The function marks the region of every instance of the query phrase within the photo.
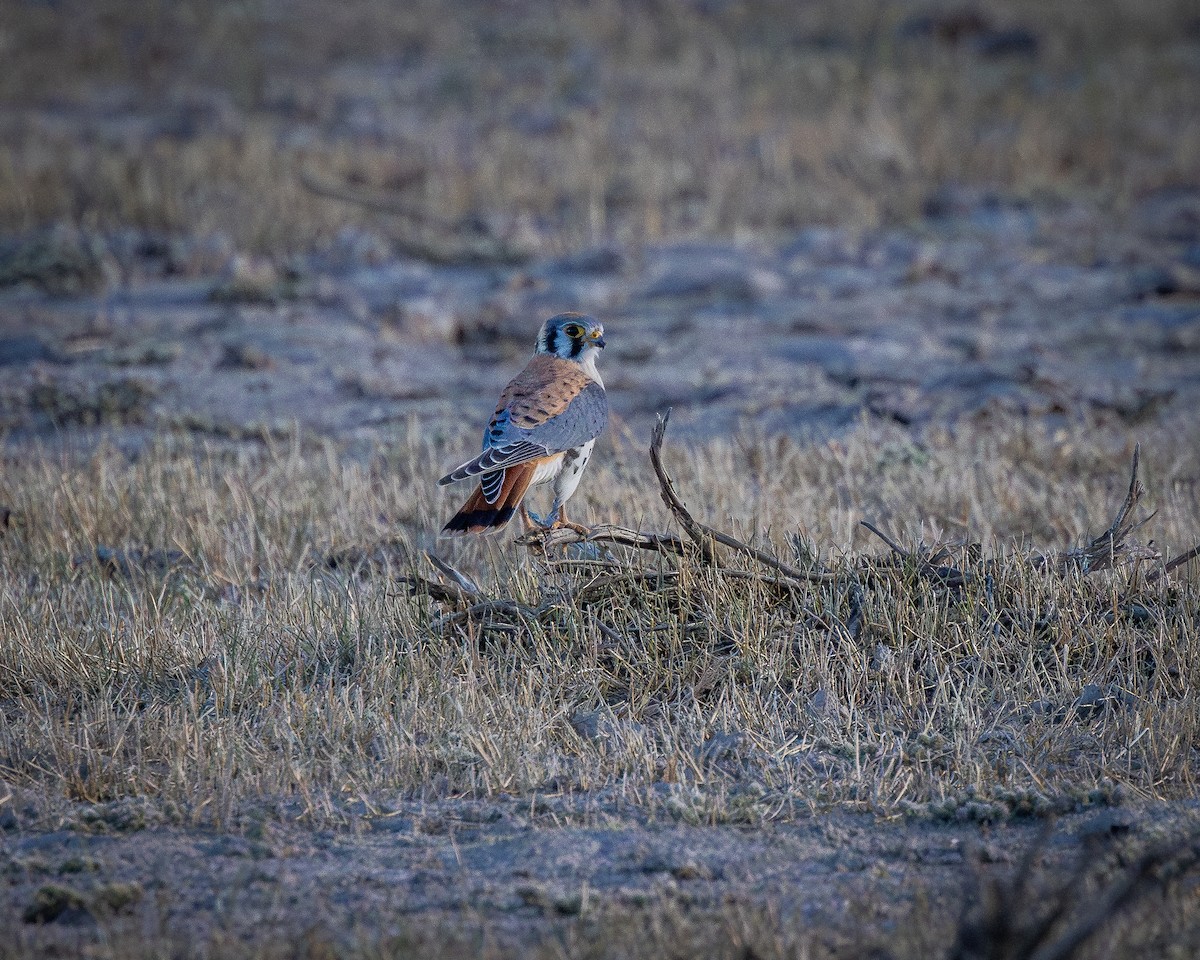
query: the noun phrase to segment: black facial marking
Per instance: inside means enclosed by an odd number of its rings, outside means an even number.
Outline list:
[[[546,353],[555,354],[557,353],[556,347],[557,343],[558,329],[556,326],[551,326],[546,339]]]
[[[580,338],[572,339],[570,355],[573,358],[578,357],[583,347],[583,343]]]

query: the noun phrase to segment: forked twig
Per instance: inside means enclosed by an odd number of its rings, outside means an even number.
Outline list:
[[[1086,574],[1116,567],[1119,562],[1131,562],[1139,560],[1159,560],[1160,554],[1151,548],[1126,542],[1129,535],[1145,524],[1156,515],[1156,511],[1139,521],[1131,522],[1130,517],[1145,491],[1138,478],[1140,444],[1136,444],[1132,459],[1131,474],[1127,495],[1111,524],[1103,533],[1085,546],[1034,559],[1034,565],[1040,567],[1052,564],[1061,572],[1074,568]]]
[[[732,536],[696,520],[687,509],[676,492],[673,483],[662,464],[661,450],[670,413],[669,408],[664,414],[660,414],[652,433],[650,452],[651,462],[660,485],[660,494],[664,502],[699,549],[705,562],[715,565],[716,557],[712,547],[713,541],[747,556],[792,580],[819,583],[838,582],[840,578],[835,574],[822,571],[807,571],[796,568]]]
[[[1139,520],[1133,520],[1133,514],[1145,491],[1138,478],[1140,444],[1135,446],[1127,495],[1108,528],[1100,535],[1084,546],[1032,557],[1032,565],[1039,569],[1050,567],[1061,573],[1077,568],[1085,575],[1116,567],[1120,563],[1160,559],[1160,554],[1151,547],[1129,542],[1128,536],[1155,517],[1156,511]],[[898,556],[917,560],[919,574],[934,579],[947,586],[960,586],[971,581],[972,575],[953,566],[937,564],[944,554],[935,554],[932,559],[904,548],[870,521],[863,520],[861,525],[878,537]],[[1147,579],[1152,581],[1200,555],[1200,544],[1193,549],[1148,574]]]
[[[713,564],[717,561],[711,542],[711,532],[696,521],[676,493],[673,482],[667,473],[661,459],[661,450],[671,411],[669,407],[665,413],[659,414],[652,432],[649,453],[652,466],[659,483],[661,497],[665,503],[699,551],[702,558],[706,563]]]
[[[683,503],[662,461],[661,453],[670,414],[670,409],[660,415],[652,431],[649,457],[659,484],[660,496],[686,534],[690,543],[672,534],[645,533],[616,525],[606,524],[579,531],[566,527],[535,531],[517,539],[518,544],[537,549],[583,542],[604,542],[656,552],[684,556],[696,551],[704,565],[722,570],[713,543],[730,548],[775,571],[788,580],[796,582],[823,583],[839,582],[837,574],[821,571],[805,571],[792,566],[724,532],[711,527],[696,519]]]

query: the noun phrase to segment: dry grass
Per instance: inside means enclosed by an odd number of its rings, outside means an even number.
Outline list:
[[[14,516],[0,543],[0,777],[38,793],[47,820],[134,801],[149,819],[236,827],[243,812],[276,803],[281,816],[342,823],[399,797],[577,793],[687,822],[753,822],[831,806],[987,821],[1114,801],[1194,796],[1200,731],[1196,563],[1154,582],[1149,564],[1088,576],[1047,574],[1028,563],[1028,546],[1069,547],[1100,533],[1123,495],[1127,449],[1100,429],[1055,437],[1017,426],[1002,434],[949,436],[921,445],[863,429],[845,442],[809,448],[776,441],[675,452],[674,470],[693,511],[787,557],[861,579],[863,556],[880,553],[856,525],[864,516],[886,525],[904,542],[967,535],[958,561],[981,576],[957,591],[920,576],[916,565],[873,564],[860,601],[846,584],[781,587],[750,564],[729,575],[655,556],[540,562],[500,540],[449,548],[429,537],[449,508],[429,481],[442,454],[401,442],[368,464],[340,459],[334,446],[297,444],[228,452],[168,439],[132,463],[108,448],[78,462],[26,448],[6,452],[0,494]],[[1160,511],[1142,533],[1172,556],[1200,541],[1195,428],[1190,436],[1148,435],[1142,448],[1150,505]],[[591,473],[580,498],[595,518],[668,526],[641,451],[621,450]],[[435,574],[419,554],[432,546],[474,578],[484,593],[538,611],[456,614],[460,605],[407,594],[402,578]],[[709,738],[735,731],[742,740],[715,748]]]
[[[609,239],[632,244],[683,234],[788,228],[816,221],[866,225],[914,216],[931,190],[948,180],[993,184],[1024,194],[1084,194],[1119,208],[1146,189],[1193,180],[1200,156],[1195,14],[1187,0],[1131,5],[1123,0],[989,3],[979,10],[994,28],[1023,27],[1039,42],[1036,57],[979,54],[973,34],[956,41],[913,38],[906,25],[919,10],[907,4],[682,3],[405,3],[289,4],[286,17],[271,4],[69,2],[16,4],[5,19],[0,152],[0,230],[66,220],[104,229],[135,226],[197,234],[224,232],[240,246],[278,252],[311,247],[364,220],[363,209],[311,194],[299,184],[302,170],[380,190],[418,211],[418,219],[380,217],[380,226],[402,241],[426,224],[482,215],[517,247],[545,253]]]

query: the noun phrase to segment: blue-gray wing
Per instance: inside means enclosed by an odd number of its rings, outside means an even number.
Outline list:
[[[576,448],[593,439],[605,428],[608,415],[608,404],[603,386],[590,380],[559,412],[542,420],[539,416],[546,408],[526,403],[514,410],[507,407],[497,411],[484,435],[484,448],[480,455],[440,479],[438,484],[443,485],[476,476],[494,474],[510,467]],[[489,491],[485,482],[485,497]]]
[[[599,383],[591,382],[575,396],[563,411],[530,428],[517,427],[522,431],[521,440],[539,445],[551,454],[574,449],[595,438],[604,430],[608,415],[608,402],[604,388]]]

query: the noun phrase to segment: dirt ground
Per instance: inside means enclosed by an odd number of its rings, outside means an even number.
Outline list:
[[[122,283],[104,295],[63,298],[25,283],[0,291],[0,422],[9,438],[82,435],[98,422],[133,440],[167,428],[235,440],[306,430],[363,442],[415,420],[430,435],[455,431],[464,416],[483,423],[499,390],[526,357],[543,318],[583,306],[604,321],[610,344],[603,361],[617,437],[643,437],[655,414],[671,406],[676,433],[701,440],[751,430],[761,435],[832,436],[865,416],[915,429],[965,418],[1013,417],[1063,423],[1083,413],[1133,425],[1192,409],[1200,395],[1200,189],[1157,192],[1125,218],[1080,205],[1035,206],[981,190],[946,190],[929,216],[913,227],[856,231],[812,227],[779,242],[712,242],[648,247],[636,254],[605,247],[518,268],[437,266],[401,258],[374,263],[354,255],[311,254],[286,266],[236,255],[217,276],[172,280],[174,253],[132,236]],[[85,238],[65,230],[24,255],[77,265]]]
[[[108,955],[152,955],[258,955],[417,956],[429,951],[465,956],[668,955],[673,948],[660,931],[639,944],[628,942],[629,931],[648,921],[677,925],[685,938],[690,916],[717,917],[711,955],[925,956],[943,953],[967,908],[992,884],[1015,873],[1033,846],[1033,889],[1040,892],[1070,876],[1077,864],[1097,862],[1096,847],[1116,838],[1136,845],[1195,830],[1200,814],[1194,804],[1130,811],[1105,810],[1063,817],[1046,841],[1041,822],[1026,820],[989,828],[826,812],[753,827],[706,826],[653,821],[604,799],[503,798],[399,805],[386,813],[364,814],[354,829],[312,831],[267,821],[245,835],[163,826],[127,831],[94,820],[91,828],[5,833],[0,848],[6,891],[0,914],[12,956]],[[1200,933],[1193,881],[1178,900],[1154,895],[1141,912],[1168,910],[1165,930],[1149,923],[1121,930],[1126,949],[1181,949]],[[1012,909],[1030,912],[1032,902],[1016,901]]]
[[[1185,3],[1146,5],[1153,17],[1085,4],[1012,3],[939,17],[902,5],[854,4],[854,16],[808,4],[782,29],[780,6],[715,3],[577,5],[558,20],[534,4],[473,4],[471,16],[451,17],[433,0],[396,15],[387,4],[313,6],[290,24],[266,4],[143,5],[24,3],[12,33],[0,28],[0,55],[20,65],[0,79],[0,450],[6,461],[72,462],[109,446],[130,465],[165,438],[224,453],[315,437],[356,465],[399,437],[444,452],[450,466],[529,352],[542,319],[581,308],[606,324],[602,370],[614,415],[596,458],[643,447],[654,416],[671,407],[672,444],[785,437],[816,445],[880,424],[918,443],[930,432],[1033,426],[1071,446],[1073,432],[1101,427],[1122,453],[1145,431],[1191,438],[1200,401],[1200,185],[1195,181],[1197,22]],[[295,794],[249,799],[231,820],[179,816],[136,796],[86,803],[61,785],[94,775],[72,754],[51,775],[18,749],[0,759],[0,957],[845,957],[1194,957],[1200,940],[1200,899],[1193,870],[1177,883],[1164,847],[1186,856],[1200,829],[1196,800],[1109,793],[1062,812],[1047,835],[1043,815],[972,818],[969,798],[943,816],[785,801],[750,823],[711,822],[645,782],[594,790],[346,796],[316,819]],[[1035,953],[1012,931],[1063,904],[1059,934],[1098,916],[1115,920],[1081,952]],[[1076,720],[1082,742],[1112,696],[1086,679],[1046,710]],[[1195,746],[1166,745],[1167,796],[1195,775]],[[1182,503],[1195,486],[1186,450],[1155,450]],[[257,601],[246,579],[215,590],[214,619]],[[16,652],[3,678],[14,698],[40,696]],[[1164,600],[1182,637],[1196,622],[1185,590]],[[54,575],[102,578],[62,547]],[[44,570],[21,570],[33,610]],[[606,731],[576,732],[602,760]],[[431,223],[441,245],[415,239],[411,227]],[[1143,897],[1128,905],[1116,895],[1129,877]],[[1175,697],[1179,669],[1153,695]],[[1194,689],[1169,704],[1186,718]],[[0,608],[1,631],[26,611]],[[0,560],[10,522],[0,501]],[[884,451],[907,464],[924,450]],[[1055,513],[1039,529],[1070,529]]]
[[[805,231],[780,247],[719,245],[648,250],[638,260],[604,250],[522,268],[439,268],[405,261],[337,266],[314,256],[292,280],[274,271],[173,282],[154,257],[139,257],[127,286],[102,297],[64,298],[21,285],[3,294],[3,408],[10,450],[29,444],[85,450],[103,436],[133,457],[158,431],[182,431],[237,446],[302,429],[368,452],[379,433],[417,422],[455,435],[461,418],[479,415],[523,356],[540,317],[583,302],[604,319],[611,347],[604,358],[617,435],[636,437],[654,412],[672,405],[685,437],[713,437],[737,429],[832,436],[866,416],[919,431],[939,422],[1014,418],[1065,424],[1086,415],[1130,427],[1188,415],[1200,392],[1200,246],[1162,231],[1159,217],[1118,225],[1084,209],[1041,211],[967,193],[952,211],[913,228],[871,232]],[[601,795],[459,799],[353,808],[344,830],[311,830],[269,814],[222,832],[163,825],[121,807],[26,828],[16,794],[0,810],[4,922],[11,956],[124,955],[138,943],[176,955],[523,955],[536,944],[549,955],[657,955],[673,942],[715,937],[712,955],[921,956],[944,951],[981,887],[963,852],[978,846],[984,879],[1008,876],[1040,834],[1039,818],[991,827],[802,809],[754,828],[647,820],[639,805]],[[1192,804],[1153,809],[1135,804],[1065,816],[1037,858],[1039,875],[1061,879],[1101,834],[1132,845],[1195,828]],[[1121,941],[1187,944],[1198,922],[1187,897],[1173,900],[1168,928],[1132,924]],[[1200,195],[1183,192],[1153,200],[1194,232]]]

